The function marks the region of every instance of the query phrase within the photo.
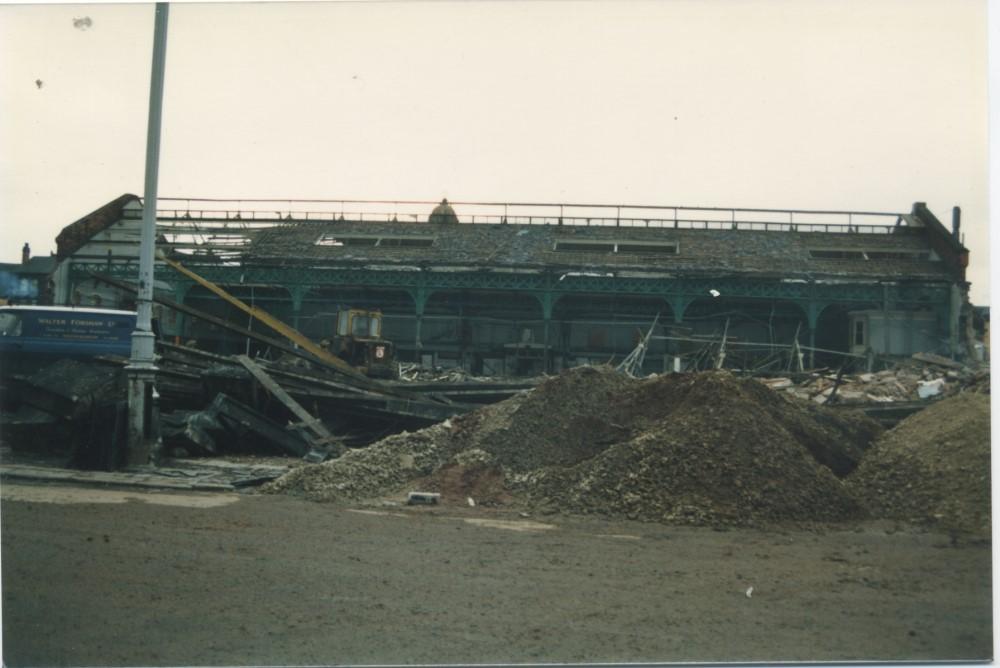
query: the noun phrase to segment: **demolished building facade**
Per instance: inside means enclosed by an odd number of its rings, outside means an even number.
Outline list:
[[[732,361],[762,360],[779,350],[800,349],[811,367],[831,356],[900,356],[925,351],[953,357],[964,355],[971,310],[965,273],[969,255],[961,240],[957,208],[949,231],[921,202],[906,213],[825,212],[784,210],[454,203],[459,225],[430,222],[427,214],[435,202],[329,202],[166,200],[159,202],[157,247],[241,299],[271,313],[318,342],[331,336],[340,307],[380,308],[384,315],[384,336],[394,342],[401,360],[431,366],[458,367],[483,375],[527,375],[625,358],[656,321],[642,371],[695,368],[708,342],[727,341]],[[134,297],[100,280],[102,276],[128,281],[136,280],[142,201],[125,194],[65,228],[57,240],[59,265],[54,276],[54,303],[129,308]],[[168,309],[159,310],[164,335],[220,354],[247,352],[247,340]],[[185,305],[244,323],[211,293],[162,264],[156,272],[156,290]]]

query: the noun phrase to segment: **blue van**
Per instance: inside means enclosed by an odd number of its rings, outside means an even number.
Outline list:
[[[136,324],[136,312],[89,308],[43,306],[0,306],[0,374],[27,372],[48,362],[64,358],[85,358],[104,355],[130,356],[131,336]]]

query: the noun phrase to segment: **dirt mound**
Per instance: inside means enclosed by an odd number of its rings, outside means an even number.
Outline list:
[[[611,404],[615,420],[642,429],[668,419],[679,425],[693,419],[691,427],[697,430],[702,422],[716,420],[715,413],[726,405],[732,409],[726,419],[735,420],[734,425],[745,415],[753,416],[762,423],[771,423],[785,430],[819,462],[841,477],[851,472],[859,463],[866,447],[882,432],[882,428],[875,422],[858,413],[837,412],[775,392],[757,382],[739,379],[726,372],[708,372],[699,374],[665,375],[635,382]]]
[[[755,382],[738,379],[723,371],[702,374],[665,376],[636,383],[611,407],[615,417],[635,427],[635,437],[613,444],[594,457],[568,469],[551,467],[511,481],[537,502],[579,512],[607,513],[635,518],[691,523],[745,523],[763,520],[830,521],[862,516],[864,511],[829,468],[819,464],[812,451],[841,454],[846,461],[848,449],[860,452],[865,440],[846,449],[835,444],[839,434],[872,434],[879,429],[858,418],[859,427],[837,416],[823,414],[823,421],[814,420],[812,410],[788,401]]]
[[[590,457],[614,440],[593,416],[614,392],[622,392],[633,381],[608,369],[584,367],[546,380],[529,392],[413,433],[403,432],[319,466],[297,470],[266,486],[264,492],[292,491],[315,500],[362,499],[392,490],[394,486],[430,475],[449,462],[454,463],[477,453],[482,466],[502,466],[506,471],[523,472],[549,465],[568,465]],[[625,430],[618,437],[628,437]]]
[[[363,449],[349,451],[337,459],[317,465],[299,467],[261,488],[266,493],[287,492],[301,494],[316,501],[353,500],[369,498],[396,488],[405,482],[429,475],[446,463],[454,451],[449,447],[453,425],[451,420],[416,432],[396,434]]]
[[[456,462],[446,464],[426,478],[414,480],[411,485],[414,490],[431,489],[441,494],[441,502],[450,505],[468,505],[470,498],[472,504],[482,506],[499,506],[510,504],[514,499],[506,484],[506,478],[502,468],[492,461],[472,462]]]
[[[528,393],[498,404],[499,410],[482,412],[483,420],[476,424],[467,445],[489,452],[501,464],[510,470],[523,472],[545,466],[568,466],[592,457],[613,443],[629,437],[631,430],[625,423],[627,418],[608,408],[636,382],[606,367],[581,367],[546,380]]]
[[[852,469],[879,426],[866,418],[841,414],[787,399],[754,381],[738,379],[726,372],[669,375],[637,381],[606,367],[582,367],[565,372],[516,397],[418,432],[397,435],[328,463],[295,470],[264,489],[300,493],[317,500],[364,499],[421,485],[422,491],[437,491],[462,503],[468,497],[489,503],[517,502],[571,512],[597,513],[690,523],[743,523],[761,520],[832,520],[862,516],[864,511],[836,477]]]
[[[847,480],[849,486],[866,504],[876,516],[929,524],[946,530],[986,535],[990,534],[990,399],[987,394],[965,393],[940,401],[909,417],[879,439],[858,468]]]

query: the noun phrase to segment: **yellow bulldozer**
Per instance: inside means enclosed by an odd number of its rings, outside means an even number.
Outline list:
[[[336,329],[331,344],[332,352],[340,358],[369,377],[395,379],[400,376],[393,343],[382,337],[382,313],[377,310],[368,310],[357,308],[346,308],[338,312]]]

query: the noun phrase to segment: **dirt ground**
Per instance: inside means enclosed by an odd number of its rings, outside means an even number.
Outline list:
[[[727,530],[561,516],[532,516],[464,506],[360,508],[277,495],[162,493],[6,482],[2,487],[3,662],[8,666],[527,662],[990,659],[992,654],[989,545],[952,542],[949,537],[889,523],[854,523],[823,530]]]

